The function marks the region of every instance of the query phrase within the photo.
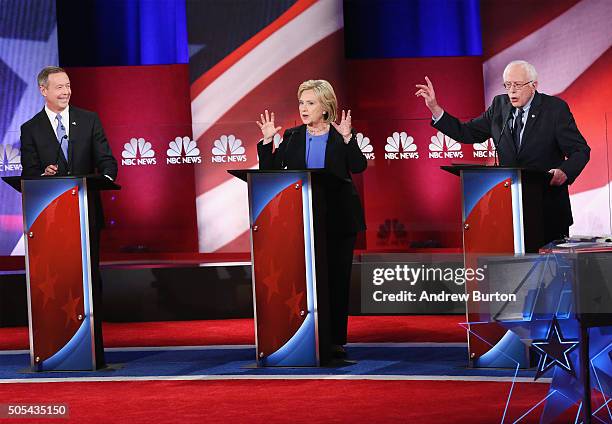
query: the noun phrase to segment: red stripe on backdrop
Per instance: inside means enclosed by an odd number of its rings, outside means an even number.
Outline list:
[[[222,74],[276,31],[314,4],[317,0],[299,0],[278,18],[219,62],[197,79],[191,86],[190,90],[192,100],[196,97],[211,83]]]
[[[480,1],[483,42],[483,59],[486,60],[519,41],[529,34],[535,31],[565,12],[580,1],[578,0],[544,0],[534,1],[513,0],[509,1]]]
[[[568,102],[579,129],[591,148],[591,159],[581,176],[571,186],[571,192],[576,193],[607,185],[609,180],[608,145],[606,130],[606,125],[610,125],[606,119],[606,112],[609,120],[612,115],[610,103],[612,96],[612,49],[609,49],[584,72],[559,96]]]
[[[131,424],[154,422],[159,423],[196,422],[281,423],[345,422],[362,423],[456,423],[485,424],[501,422],[511,383],[447,381],[418,381],[264,380],[245,381],[177,381],[57,383],[29,384],[24,383],[0,384],[0,398],[3,404],[67,404],[71,422],[88,423],[127,422]],[[517,383],[514,387],[513,398],[506,415],[508,422],[512,422],[545,396],[549,385],[536,383]],[[520,422],[526,423],[538,423],[538,417],[533,413]],[[568,414],[561,422],[574,422]]]
[[[122,191],[104,194],[104,204],[107,226],[102,235],[102,251],[116,252],[121,251],[174,252],[197,251],[195,196],[193,164],[167,164],[169,143],[177,137],[192,137],[191,110],[189,91],[188,65],[165,65],[161,66],[68,68],[72,86],[71,104],[98,112],[115,156],[119,163],[118,183],[122,185]],[[122,165],[124,145],[132,139],[142,138],[151,143],[154,153],[154,162],[147,165]]]

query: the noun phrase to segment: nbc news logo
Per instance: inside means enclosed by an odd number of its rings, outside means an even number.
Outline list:
[[[482,143],[477,143],[473,145],[474,153],[473,151],[474,158],[488,158],[495,157],[495,147],[492,139],[490,138]]]
[[[419,154],[417,151],[417,147],[412,136],[408,136],[406,132],[394,132],[391,137],[387,137],[387,142],[385,146],[385,159],[419,159]]]
[[[446,159],[463,158],[463,154],[460,143],[438,131],[437,134],[431,137],[431,142],[429,146],[429,158],[440,159]]]
[[[169,164],[201,163],[200,151],[196,142],[188,137],[176,137],[175,140],[171,141],[167,150],[167,156],[166,163]]]
[[[213,145],[211,161],[214,163],[247,162],[247,157],[245,153],[245,149],[242,145],[242,141],[233,135],[225,136],[227,135],[222,135],[219,139],[215,140]]]
[[[21,162],[20,153],[19,149],[11,145],[7,145],[2,149],[0,145],[0,172],[22,171],[22,167]]]
[[[155,153],[150,142],[147,141],[143,138],[131,138],[129,142],[124,145],[124,149],[122,152],[122,165],[130,166],[139,165],[155,165],[156,163]]]
[[[369,137],[364,137],[363,133],[356,133],[356,140],[359,147],[364,156],[369,160],[375,160],[375,154],[373,151],[373,147],[370,141]]]

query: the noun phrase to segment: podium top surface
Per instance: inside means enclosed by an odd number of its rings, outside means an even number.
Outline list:
[[[470,171],[481,170],[485,172],[496,170],[518,170],[536,173],[542,173],[544,172],[522,167],[495,166],[472,164],[452,164],[448,165],[440,166],[441,169],[455,175],[459,176],[462,171]]]
[[[324,169],[314,169],[292,170],[270,170],[250,169],[238,169],[228,170],[227,172],[232,175],[244,181],[247,181],[247,174],[281,174],[302,173],[306,172],[314,174],[324,175],[328,175],[337,178],[328,172]]]
[[[73,179],[73,180],[85,178],[89,187],[98,190],[120,190],[121,186],[101,175],[93,175],[60,176],[35,176],[33,177],[17,176],[2,177],[2,180],[21,193],[21,181],[24,180],[62,180]]]

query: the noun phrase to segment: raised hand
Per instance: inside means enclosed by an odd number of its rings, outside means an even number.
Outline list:
[[[344,142],[348,144],[351,138],[351,128],[352,130],[351,121],[351,112],[349,109],[347,114],[343,109],[341,120],[339,124],[332,122],[331,123],[338,132],[343,136]]]
[[[438,104],[436,98],[435,91],[433,85],[427,76],[425,75],[426,85],[420,84],[416,84],[418,91],[414,94],[418,97],[423,97],[425,101],[426,106],[429,108],[435,118],[442,116],[443,110]]]
[[[261,121],[256,121],[257,125],[258,125],[262,132],[263,138],[263,144],[267,144],[272,142],[274,135],[280,131],[282,127],[276,127],[274,122],[275,118],[274,113],[269,114],[268,110],[265,110],[265,117],[264,114],[260,114]]]

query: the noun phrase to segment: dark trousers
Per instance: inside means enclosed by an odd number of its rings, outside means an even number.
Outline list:
[[[344,345],[347,341],[347,333],[349,294],[353,258],[353,254],[356,238],[356,234],[327,234],[327,245],[329,300],[331,336],[332,344],[339,345]]]

